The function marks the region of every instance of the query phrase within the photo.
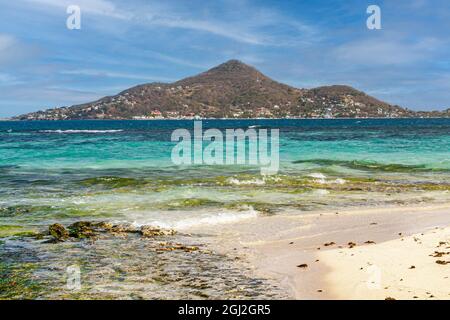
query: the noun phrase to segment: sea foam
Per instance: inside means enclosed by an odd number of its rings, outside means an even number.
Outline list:
[[[234,223],[245,220],[255,218],[258,216],[258,212],[250,206],[246,209],[248,210],[238,212],[228,211],[215,213],[211,213],[194,217],[192,217],[175,221],[166,221],[158,220],[146,221],[145,217],[137,218],[133,223],[134,226],[150,225],[163,228],[179,230],[184,230],[196,227],[217,225],[221,224]]]
[[[93,133],[91,134],[98,133],[110,133],[123,132],[123,130],[41,130],[40,133],[57,133],[61,134],[88,133]]]

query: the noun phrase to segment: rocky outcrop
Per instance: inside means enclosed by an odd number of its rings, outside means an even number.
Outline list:
[[[68,226],[67,229],[62,225],[57,223],[49,226],[48,235],[51,236],[50,242],[60,242],[68,240],[95,239],[102,235],[125,236],[128,234],[136,234],[145,238],[153,238],[163,236],[170,236],[176,234],[175,230],[169,229],[163,229],[152,226],[147,226],[137,227],[130,224],[114,224],[102,221],[103,222],[78,221]]]

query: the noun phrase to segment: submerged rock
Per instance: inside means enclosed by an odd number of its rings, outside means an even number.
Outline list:
[[[138,233],[139,229],[130,224],[122,224],[114,225],[108,222],[97,222],[81,221],[73,224],[69,226],[70,236],[76,238],[91,238],[96,236],[102,233],[108,233],[118,235],[129,233]]]
[[[181,250],[179,251],[190,252],[198,251],[201,249],[197,246],[189,246],[179,243],[160,243],[160,246],[162,247],[156,248],[156,252],[163,252]]]
[[[113,224],[112,224],[108,222],[101,221],[101,222],[94,223],[93,226],[99,229],[102,229],[106,231],[110,231],[113,227]]]
[[[56,223],[57,224],[50,225],[49,228],[49,234],[57,241],[64,241],[68,239],[69,237],[69,233],[63,225]]]
[[[124,236],[128,234],[135,234],[140,235],[145,238],[151,238],[159,236],[170,236],[176,234],[175,230],[167,229],[163,229],[151,226],[143,226],[139,228],[131,224],[118,224],[114,225],[108,222],[102,222],[78,221],[68,226],[67,229],[61,224],[54,224],[49,227],[49,234],[53,237],[56,242],[68,240],[69,238],[80,239],[95,239],[102,234],[109,234],[115,236]]]
[[[175,230],[168,229],[168,230],[161,229],[156,227],[148,226],[142,226],[140,230],[141,235],[144,237],[149,237],[162,236],[173,235],[176,233]]]
[[[120,224],[116,225],[113,225],[110,230],[110,232],[118,234],[131,233],[139,233],[140,231],[138,228],[130,224]]]
[[[93,226],[94,225],[90,222],[84,221],[80,221],[75,223],[74,223],[68,227],[68,228],[70,232],[70,236],[76,238],[80,239],[81,238],[90,238],[96,235]]]

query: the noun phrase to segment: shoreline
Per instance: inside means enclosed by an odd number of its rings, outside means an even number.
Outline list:
[[[28,119],[24,120],[18,119],[0,119],[0,122],[4,121],[5,122],[56,122],[61,121],[65,122],[74,121],[196,121],[219,120],[246,120],[244,121],[253,120],[384,120],[407,119],[450,119],[448,116],[446,117],[378,117],[356,118],[350,118],[346,117],[338,118],[200,118],[196,119],[192,118],[177,118],[145,119]]]
[[[450,264],[439,264],[435,261],[450,261],[450,203],[415,207],[398,207],[364,208],[300,214],[290,213],[242,221],[238,223],[211,227],[203,232],[213,235],[219,239],[211,244],[215,250],[224,253],[240,253],[244,261],[248,262],[256,275],[271,278],[293,299],[383,299],[387,298],[404,299],[450,299]],[[431,256],[436,252],[444,253],[441,258]]]
[[[180,298],[193,296],[204,298],[236,298],[239,294],[250,299],[257,297],[264,299],[332,300],[336,299],[351,300],[370,299],[374,300],[395,299],[450,299],[450,202],[418,206],[404,206],[371,208],[367,207],[336,210],[301,212],[292,210],[275,215],[260,215],[237,221],[218,224],[205,224],[175,233],[171,230],[145,226],[137,227],[132,224],[118,224],[120,232],[129,232],[130,236],[121,236],[104,222],[95,225],[85,221],[79,221],[71,225],[98,226],[98,239],[89,244],[90,250],[85,250],[87,244],[76,240],[85,238],[74,234],[70,240],[36,243],[35,250],[51,257],[49,266],[38,260],[17,260],[17,265],[12,267],[7,265],[5,270],[27,269],[52,270],[52,273],[42,273],[44,283],[51,280],[60,291],[51,292],[43,287],[41,292],[29,292],[53,299],[70,298],[90,298],[99,294],[108,299],[131,297],[133,288],[142,292],[141,298],[165,297],[164,287],[158,287],[153,281],[162,279],[161,275],[149,278],[145,275],[167,271],[168,283],[182,278],[186,282]],[[113,275],[118,265],[124,277],[119,283],[115,277],[98,278],[98,272],[85,270],[83,284],[86,292],[79,295],[64,290],[63,273],[69,260],[78,265],[84,259],[102,270],[101,274]],[[64,247],[73,252],[62,260],[53,255]],[[139,238],[159,235],[170,235],[167,239],[145,241]],[[181,276],[173,266],[181,266],[184,273],[189,266],[192,272]],[[30,275],[29,271],[24,277],[10,278],[24,284]],[[5,291],[6,296],[20,294],[17,290]],[[116,256],[111,257],[110,245],[115,245]],[[165,251],[167,255],[155,265],[156,254],[159,259]],[[197,273],[199,265],[207,273],[201,276]],[[96,250],[100,255],[98,259],[91,256],[92,250]],[[126,283],[122,290],[107,291],[112,287],[120,287]],[[135,268],[148,270],[138,275]],[[200,288],[195,285],[199,281],[205,285]],[[109,268],[112,260],[116,267]],[[18,258],[24,253],[16,252]],[[135,279],[141,279],[138,286]],[[129,253],[134,251],[134,259]],[[122,260],[126,253],[127,261]],[[207,285],[212,281],[214,286]]]

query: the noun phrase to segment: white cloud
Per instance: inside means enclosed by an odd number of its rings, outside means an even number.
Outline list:
[[[252,44],[258,44],[258,45],[267,43],[263,36],[243,30],[241,27],[233,25],[227,25],[216,21],[200,20],[187,19],[180,17],[151,17],[148,21],[148,23],[158,26],[194,30],[209,33],[245,43]]]
[[[78,5],[81,9],[82,13],[86,13],[104,16],[120,19],[130,19],[131,15],[124,11],[119,11],[116,6],[112,2],[104,0],[44,0],[25,0],[28,2],[37,6],[47,6],[61,8],[63,13],[67,7],[71,5]]]
[[[66,75],[77,75],[82,76],[110,78],[129,79],[139,80],[152,81],[171,81],[174,79],[163,77],[155,76],[141,75],[133,73],[112,72],[103,70],[91,69],[78,69],[74,70],[64,70],[59,73]]]
[[[92,101],[101,97],[98,93],[91,92],[84,90],[76,90],[59,87],[52,87],[37,85],[32,87],[13,86],[9,87],[5,90],[2,89],[0,97],[0,106],[4,105],[9,108],[9,102],[16,104],[20,104],[33,106],[34,109],[39,108],[55,106],[68,105]]]
[[[36,48],[23,44],[14,37],[10,35],[6,34],[0,34],[0,66],[4,65],[8,65],[18,61],[20,61],[30,57],[37,52]]]
[[[232,1],[226,6],[223,2],[222,15],[200,15],[195,13],[196,11],[191,9],[183,11],[177,10],[173,7],[167,6],[156,6],[142,8],[142,12],[147,12],[142,17],[141,13],[135,13],[135,19],[147,24],[171,28],[176,28],[197,31],[212,34],[247,44],[256,45],[265,45],[276,46],[297,44],[301,42],[309,42],[317,38],[318,33],[314,27],[304,23],[299,19],[293,19],[279,13],[275,9],[269,10],[261,6],[242,5],[238,9]],[[276,33],[279,28],[284,30],[289,29],[290,33]]]
[[[19,44],[17,40],[12,36],[4,34],[0,34],[0,65],[3,63],[8,62],[14,58],[18,52],[19,46]]]
[[[7,50],[13,46],[16,42],[14,38],[12,36],[4,34],[0,34],[0,52],[3,52]]]
[[[20,81],[14,76],[10,74],[6,73],[1,73],[0,71],[0,85],[15,85],[23,83]]]
[[[336,59],[347,63],[369,65],[402,65],[414,63],[426,59],[439,47],[440,43],[435,39],[424,39],[418,42],[408,43],[396,40],[376,39],[378,40],[362,40],[346,44],[339,47],[333,51],[333,54]]]
[[[141,50],[141,56],[145,57],[149,57],[162,61],[168,62],[172,64],[175,64],[190,67],[201,69],[204,69],[209,66],[206,64],[200,64],[191,62],[186,59],[184,59],[158,52],[149,50]]]
[[[233,4],[228,8],[224,8],[224,12],[229,9],[229,16],[219,16],[215,18],[210,16],[202,16],[198,14],[198,10],[187,9],[182,11],[177,7],[171,6],[166,2],[148,2],[126,7],[117,5],[111,1],[103,0],[24,0],[36,7],[44,10],[42,6],[64,10],[70,5],[77,4],[81,9],[81,14],[86,13],[125,21],[135,24],[188,30],[206,33],[230,39],[239,42],[254,45],[279,45],[296,43],[293,39],[304,41],[312,38],[311,36],[314,32],[314,28],[295,20],[289,19],[282,15],[257,7],[245,6],[238,8],[243,11],[236,11]],[[272,37],[269,30],[280,26],[287,26],[295,30],[291,38]]]

